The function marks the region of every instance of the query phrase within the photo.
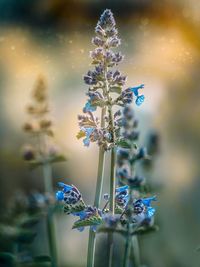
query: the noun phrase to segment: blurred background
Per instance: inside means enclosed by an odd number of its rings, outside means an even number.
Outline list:
[[[87,204],[93,202],[96,177],[98,149],[94,144],[89,149],[84,147],[81,141],[75,138],[78,131],[77,116],[81,111],[86,99],[85,93],[87,89],[83,82],[83,76],[90,68],[89,50],[93,49],[91,41],[98,18],[105,8],[111,8],[114,14],[122,41],[121,50],[125,58],[119,69],[128,76],[127,87],[144,83],[146,100],[142,107],[136,108],[136,114],[140,121],[141,141],[147,142],[150,133],[155,132],[159,141],[159,152],[154,159],[153,168],[145,174],[157,186],[154,190],[158,196],[156,222],[160,230],[140,239],[142,263],[150,267],[200,267],[200,253],[196,250],[200,243],[200,167],[199,163],[200,153],[200,8],[199,0],[165,0],[161,1],[145,0],[92,0],[37,0],[33,1],[23,0],[0,0],[0,135],[1,139],[0,148],[1,180],[0,189],[0,210],[2,218],[9,211],[14,196],[22,194],[27,195],[35,191],[43,193],[44,187],[40,170],[30,172],[29,168],[22,158],[21,147],[29,141],[27,136],[21,129],[27,117],[25,109],[30,100],[31,91],[38,75],[43,74],[46,78],[48,84],[51,109],[55,131],[55,142],[68,159],[66,163],[55,164],[53,168],[54,184],[55,188],[58,181],[75,184],[81,191]],[[87,249],[87,231],[80,233],[71,229],[73,218],[59,214],[57,218],[57,244],[59,256],[59,266],[85,266]],[[40,227],[39,232],[30,248],[34,254],[48,253],[48,249],[44,229]]]

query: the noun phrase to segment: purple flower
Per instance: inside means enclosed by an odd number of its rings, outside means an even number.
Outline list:
[[[111,28],[115,27],[116,24],[114,19],[113,14],[111,11],[112,10],[106,9],[101,16],[99,21],[98,24],[99,25],[103,28],[105,29],[106,28],[113,29]]]

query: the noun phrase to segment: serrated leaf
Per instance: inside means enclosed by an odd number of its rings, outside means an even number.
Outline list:
[[[91,216],[85,219],[79,220],[75,222],[72,228],[73,229],[87,226],[91,226],[100,225],[102,222],[103,221],[101,217],[99,216]]]
[[[117,146],[119,146],[123,148],[131,148],[131,146],[125,139],[121,139],[116,142],[117,144]]]
[[[121,94],[122,90],[122,87],[120,86],[112,86],[114,87],[110,87],[109,90],[111,92],[118,93],[116,94]]]
[[[65,202],[64,207],[64,212],[68,214],[73,213],[79,212],[84,210],[86,208],[86,204],[84,202],[82,198],[75,204],[66,204]]]

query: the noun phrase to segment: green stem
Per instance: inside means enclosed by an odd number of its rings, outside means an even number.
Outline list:
[[[56,267],[57,265],[57,253],[56,248],[55,231],[55,227],[53,213],[53,208],[51,205],[48,208],[47,221],[47,229],[48,235],[49,247],[51,258],[51,265],[52,267]],[[49,162],[44,162],[43,167],[43,174],[44,178],[45,192],[52,193],[53,193],[52,178],[52,168]]]
[[[43,170],[44,184],[45,192],[49,193],[53,193],[52,177],[52,168],[49,162],[44,162],[43,165]]]
[[[129,258],[131,246],[131,238],[129,228],[128,231],[126,241],[124,255],[123,263],[123,267],[128,267],[129,265]],[[135,267],[135,265],[133,266]]]
[[[55,231],[55,226],[53,214],[53,207],[49,207],[48,213],[47,216],[47,227],[49,242],[49,246],[51,258],[51,265],[52,267],[56,267],[57,265],[57,252],[56,248]]]
[[[110,210],[113,216],[115,212],[115,150],[116,149],[112,148],[111,153],[111,161],[110,178]],[[113,251],[113,245],[114,247],[113,240],[113,233],[109,233],[108,236],[108,249],[109,253],[108,258],[108,266],[111,267],[112,267]]]
[[[131,259],[133,263],[133,266],[136,267],[140,267],[140,252],[139,248],[138,237],[135,235],[132,236],[131,253]]]
[[[100,147],[99,152],[98,170],[97,175],[97,179],[95,197],[94,206],[98,208],[99,208],[100,204],[101,197],[102,193],[103,182],[104,164],[105,155],[105,151],[103,147]],[[87,267],[92,267],[94,266],[95,250],[96,240],[96,236],[94,232],[90,229],[89,232],[88,250],[87,259]],[[104,127],[105,123],[105,121],[104,117],[106,112],[106,108],[104,108],[102,109],[101,118],[101,127]]]
[[[114,247],[113,238],[113,233],[108,233],[108,267],[112,267],[113,259],[113,245]]]
[[[112,214],[113,215],[114,215],[115,209],[115,150],[116,149],[112,148],[111,153],[111,161],[110,178],[110,210]]]

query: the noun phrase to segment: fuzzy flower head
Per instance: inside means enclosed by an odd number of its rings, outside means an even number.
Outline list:
[[[133,217],[132,215],[133,221],[134,223],[141,224],[146,223],[148,220],[149,222],[152,220],[156,210],[154,209],[156,208],[151,207],[151,202],[157,200],[156,196],[153,196],[153,197],[138,199],[133,202]]]
[[[64,203],[64,212],[68,214],[76,212],[83,211],[86,206],[82,198],[82,196],[78,189],[73,185],[67,185],[59,181],[58,186],[62,189],[56,192],[56,197],[57,201],[60,201]]]

